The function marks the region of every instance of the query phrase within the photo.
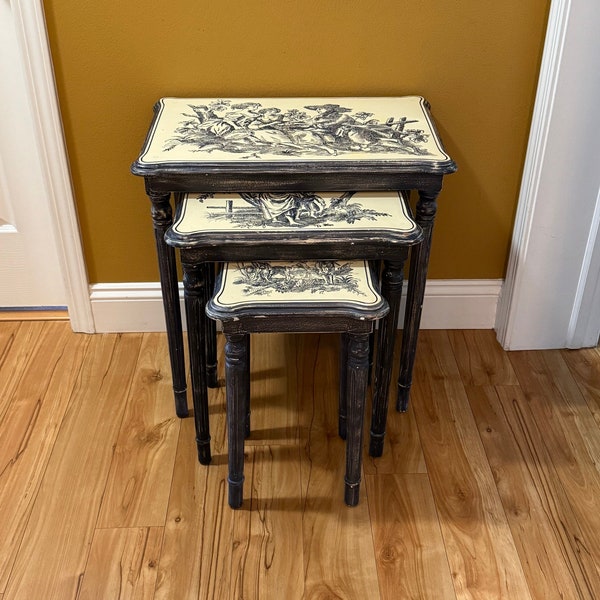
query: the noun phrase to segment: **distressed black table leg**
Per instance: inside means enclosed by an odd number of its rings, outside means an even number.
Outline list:
[[[247,340],[248,334],[226,334],[225,354],[226,368],[226,394],[228,438],[228,463],[229,467],[228,482],[228,501],[231,508],[239,508],[243,502],[244,464],[244,435],[247,385],[246,381],[247,373],[249,368],[247,352]]]
[[[379,321],[377,360],[375,368],[375,381],[373,393],[372,413],[370,431],[369,454],[374,457],[382,456],[383,450],[389,399],[389,391],[393,362],[393,354],[396,335],[402,294],[404,262],[407,256],[407,249],[403,248],[399,253],[399,261],[384,261],[382,280],[381,294],[387,301],[390,307],[390,311],[386,317]]]
[[[186,315],[188,328],[188,336],[189,354],[197,448],[198,458],[201,464],[209,464],[211,460],[208,403],[205,362],[205,332],[203,331],[205,322],[205,298],[203,264],[184,264],[184,286]]]
[[[374,355],[375,343],[376,335],[374,330],[369,337],[369,360],[368,381],[368,385],[371,385],[373,370]]]
[[[207,386],[211,388],[218,388],[217,367],[217,351],[216,328],[216,322],[204,315],[206,336],[205,340],[206,354],[206,376]],[[205,287],[205,297],[206,303],[212,297],[215,281],[214,263],[205,263],[204,267]]]
[[[433,190],[420,190],[416,210],[416,221],[422,229],[424,237],[422,243],[412,247],[406,309],[401,350],[397,397],[397,410],[404,413],[408,407],[410,392],[423,304],[429,260],[433,227],[437,208],[437,198],[441,188],[437,188]]]
[[[346,440],[347,434],[347,365],[348,355],[347,351],[348,345],[348,338],[347,333],[342,333],[340,337],[339,370],[339,400],[338,423],[338,432],[340,437],[344,440]]]
[[[251,368],[250,370],[251,362],[251,342],[250,333],[246,337],[246,354],[247,368],[245,374],[244,384],[245,390],[245,406],[244,437],[249,439],[251,432],[251,422],[250,418],[251,408]]]
[[[157,194],[147,191],[150,200],[152,204],[152,215],[157,253],[169,351],[176,413],[178,417],[184,418],[188,416],[184,347],[175,252],[174,248],[167,245],[164,240],[164,235],[172,222],[172,210],[170,202],[170,194]]]
[[[348,333],[347,388],[347,407],[348,413],[346,449],[345,503],[350,506],[358,505],[361,475],[364,411],[368,374],[369,334]]]

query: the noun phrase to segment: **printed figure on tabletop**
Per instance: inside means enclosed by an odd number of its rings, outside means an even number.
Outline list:
[[[315,262],[313,267],[302,261],[295,262],[288,265],[274,265],[270,263],[257,261],[250,263],[242,263],[238,264],[242,276],[233,282],[243,286],[243,293],[247,295],[268,295],[280,293],[306,293],[317,294],[325,292],[335,292],[344,291],[357,295],[365,295],[358,288],[358,282],[351,272],[352,268],[350,264],[324,260]]]
[[[165,148],[166,152],[182,144],[195,146],[198,151],[211,152],[216,150],[237,154],[245,154],[244,158],[259,158],[264,154],[299,156],[306,155],[338,155],[351,152],[397,153],[415,155],[430,154],[424,146],[428,138],[424,131],[408,126],[418,121],[402,117],[390,117],[383,123],[371,113],[355,111],[337,104],[308,105],[301,110],[295,108],[284,111],[276,107],[264,108],[260,102],[248,102],[236,103],[230,100],[218,100],[205,105],[190,105],[193,114],[182,114],[185,119],[176,130],[177,136],[169,141]]]
[[[289,192],[285,193],[240,193],[239,195],[247,204],[241,207],[228,198],[222,206],[216,205],[206,206],[208,219],[229,221],[231,225],[239,228],[274,227],[335,227],[336,222],[352,224],[362,219],[374,221],[379,217],[391,216],[387,213],[365,208],[360,203],[350,201],[355,192],[345,193],[336,198],[326,199],[314,192]],[[201,202],[214,197],[214,194],[200,194],[196,197]]]

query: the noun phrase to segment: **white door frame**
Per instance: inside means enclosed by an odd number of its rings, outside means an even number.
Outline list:
[[[67,298],[67,304],[71,326],[74,331],[91,333],[95,332],[90,300],[90,294],[66,150],[44,15],[42,0],[10,0],[17,38],[22,57],[22,64],[30,103],[34,120],[33,124],[49,207],[58,245],[58,250]]]
[[[595,63],[600,52],[600,39],[596,33],[600,24],[600,4],[583,0],[552,0],[545,45],[506,278],[499,302],[496,325],[499,341],[507,350],[595,346],[600,334],[600,241],[598,234],[600,219],[600,117],[597,108],[600,98],[600,80]]]

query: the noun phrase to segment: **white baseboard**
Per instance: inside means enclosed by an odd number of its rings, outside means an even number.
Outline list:
[[[489,280],[431,280],[427,282],[421,325],[423,329],[494,329],[497,304],[503,280]],[[165,323],[159,282],[133,283],[95,284],[90,287],[90,297],[95,327],[97,333],[117,332],[136,332],[165,331]],[[182,300],[182,314],[184,313]]]
[[[495,320],[498,301],[503,283],[502,279],[481,279],[479,280],[429,280],[426,285],[421,324],[421,329],[494,329]]]

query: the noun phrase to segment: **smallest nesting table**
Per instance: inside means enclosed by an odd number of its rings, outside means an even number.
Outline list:
[[[345,501],[350,507],[358,504],[361,469],[364,408],[368,375],[369,336],[374,322],[389,312],[389,307],[377,290],[377,284],[366,261],[322,261],[227,263],[220,274],[214,295],[207,305],[207,312],[210,317],[221,321],[226,338],[225,355],[229,469],[229,503],[232,508],[240,508],[243,499],[244,465],[244,437],[249,416],[249,334],[268,332],[336,332],[343,334],[343,354],[345,361],[345,385],[340,387],[340,409],[347,415],[346,448]]]

